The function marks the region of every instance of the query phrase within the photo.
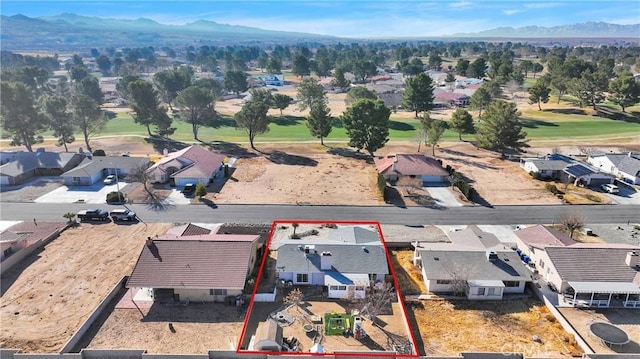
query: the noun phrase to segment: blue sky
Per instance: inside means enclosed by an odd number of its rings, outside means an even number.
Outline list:
[[[437,36],[463,32],[474,32],[504,26],[520,27],[533,25],[552,26],[592,21],[601,21],[619,24],[631,24],[640,23],[640,2],[636,0],[613,1],[591,0],[547,1],[475,1],[471,0],[409,1],[341,1],[335,0],[315,1],[309,0],[287,1],[270,0],[254,1],[87,1],[9,1],[1,0],[0,11],[3,15],[23,14],[32,17],[54,15],[64,12],[70,12],[82,15],[133,19],[141,17],[149,18],[165,24],[181,24],[203,19],[229,24],[250,26],[273,30],[305,32],[348,37],[378,37]]]

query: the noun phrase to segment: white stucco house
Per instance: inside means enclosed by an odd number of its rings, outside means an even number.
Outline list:
[[[624,182],[632,184],[640,184],[640,154],[630,152],[625,154],[620,153],[612,154],[592,154],[587,158],[587,162],[604,172],[620,178]]]
[[[152,183],[164,183],[168,182],[172,185],[179,187],[183,186],[189,183],[196,184],[200,183],[206,185],[212,182],[216,178],[224,177],[224,162],[228,155],[213,152],[201,146],[193,145],[176,152],[169,153],[165,156],[147,170]]]

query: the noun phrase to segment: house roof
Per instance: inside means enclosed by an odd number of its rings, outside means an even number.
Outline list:
[[[20,152],[15,154],[15,160],[0,166],[0,175],[12,177],[18,176],[24,173],[38,168],[55,169],[62,169],[71,161],[75,158],[84,157],[83,154],[75,153],[38,152]]]
[[[530,272],[526,269],[519,256],[514,251],[506,252],[497,252],[498,258],[494,261],[488,261],[486,252],[482,251],[440,251],[420,250],[422,265],[428,279],[438,279],[449,280],[457,278],[467,280],[531,280]]]
[[[176,152],[169,153],[155,164],[147,170],[150,172],[157,170],[164,172],[170,167],[177,167],[178,171],[174,172],[170,177],[190,177],[195,174],[204,174],[208,177],[217,170],[224,161],[227,155],[213,152],[201,146],[193,145]]]
[[[515,232],[516,236],[526,244],[528,245],[541,246],[567,246],[578,243],[565,234],[557,230],[541,225],[535,225]]]
[[[277,268],[285,272],[303,273],[320,272],[327,272],[321,270],[320,259],[321,252],[330,252],[333,270],[342,273],[374,273],[385,274],[389,273],[386,254],[383,246],[379,245],[343,245],[339,244],[327,245],[315,244],[309,254],[305,254],[304,246],[299,244],[284,244],[278,248]]]
[[[86,158],[76,167],[62,174],[62,176],[82,177],[87,176],[91,176],[97,172],[107,168],[116,168],[130,171],[135,168],[143,166],[147,166],[150,162],[149,158],[143,157],[108,156],[93,156],[92,159]]]
[[[441,176],[449,175],[434,158],[421,154],[396,154],[395,156],[379,157],[374,158],[374,162],[379,173],[386,175],[396,174],[399,175],[418,175]]]
[[[177,237],[186,236],[203,235],[212,233],[210,229],[201,227],[193,224],[189,223],[184,225],[172,227],[165,234]]]
[[[328,239],[329,240],[348,243],[351,244],[363,244],[367,243],[372,244],[382,244],[380,236],[376,232],[357,226],[346,226],[344,227],[340,227],[329,232]]]
[[[324,277],[324,281],[325,285],[361,285],[365,285],[369,283],[369,279],[368,274],[355,273],[347,274],[342,273],[337,271],[327,271]]]
[[[457,101],[470,98],[471,97],[463,93],[454,92],[446,91],[440,91],[435,93],[434,94],[434,100],[456,101]]]
[[[552,160],[538,159],[536,160],[530,160],[529,162],[533,163],[538,170],[548,170],[559,171],[564,169],[571,163],[561,160]]]
[[[618,169],[620,171],[633,176],[638,176],[640,173],[640,156],[636,155],[617,155],[617,164],[615,161],[614,163]],[[610,157],[611,155],[606,156]]]
[[[475,247],[482,250],[501,246],[501,242],[494,234],[480,230],[477,226],[469,226],[462,230],[448,233],[451,241],[451,245],[454,246]]]
[[[569,281],[568,284],[578,293],[611,293],[640,294],[640,288],[636,284],[624,282],[585,282]]]
[[[8,228],[0,234],[0,241],[5,242],[21,241],[25,240],[28,246],[29,245],[54,235],[56,232],[62,230],[67,225],[66,222],[39,222],[35,223],[31,221],[23,221],[25,222],[18,223]]]
[[[244,288],[252,244],[248,242],[209,241],[181,240],[155,240],[144,246],[133,271],[127,284],[128,287],[209,289],[238,288]]]
[[[572,164],[563,169],[564,172],[574,177],[578,178],[590,175],[596,173],[595,171],[581,164]]]
[[[628,252],[632,250],[640,250],[640,247],[621,245],[610,246],[603,244],[577,244],[567,247],[547,247],[545,250],[560,277],[566,281],[597,282],[633,282],[639,272],[625,264],[625,259]]]
[[[275,320],[271,319],[267,319],[267,321],[262,322],[258,324],[256,331],[255,338],[256,344],[263,340],[272,341],[279,345],[281,345],[283,337],[283,328],[279,326]],[[260,346],[257,350],[261,350]]]

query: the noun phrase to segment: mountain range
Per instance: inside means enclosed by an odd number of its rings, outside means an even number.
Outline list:
[[[22,50],[85,51],[90,47],[101,48],[109,46],[119,47],[168,46],[183,47],[187,45],[199,46],[204,45],[225,45],[237,43],[249,44],[314,42],[327,43],[358,40],[316,34],[266,30],[253,27],[223,24],[205,20],[200,20],[182,25],[168,25],[144,18],[132,20],[83,16],[70,13],[64,13],[59,15],[33,18],[21,14],[10,16],[0,15],[0,40],[2,49],[14,51]],[[628,25],[619,25],[600,22],[589,22],[579,24],[551,27],[532,26],[518,28],[504,27],[472,33],[453,34],[439,39],[472,38],[476,39],[487,38],[628,38],[637,39],[640,32],[640,24]]]

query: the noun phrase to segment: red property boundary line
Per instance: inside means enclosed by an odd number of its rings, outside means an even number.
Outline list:
[[[257,354],[280,355],[316,356],[320,357],[327,356],[361,357],[418,358],[419,354],[414,334],[409,321],[406,308],[399,284],[386,242],[379,222],[375,221],[318,221],[308,220],[304,221],[298,220],[277,220],[272,223],[262,260],[252,294],[238,344],[236,350],[236,354]],[[411,342],[415,354],[393,354],[373,353],[369,354],[365,353],[346,353],[342,352],[322,353],[290,352],[276,352],[264,351],[244,350],[240,349],[252,311],[255,297],[261,280],[266,260],[269,254],[269,249],[275,230],[279,224],[293,224],[291,223],[306,224],[328,224],[351,225],[373,225],[377,227],[385,252],[389,269],[392,276],[395,289],[398,296],[398,302],[402,309],[405,323]]]

